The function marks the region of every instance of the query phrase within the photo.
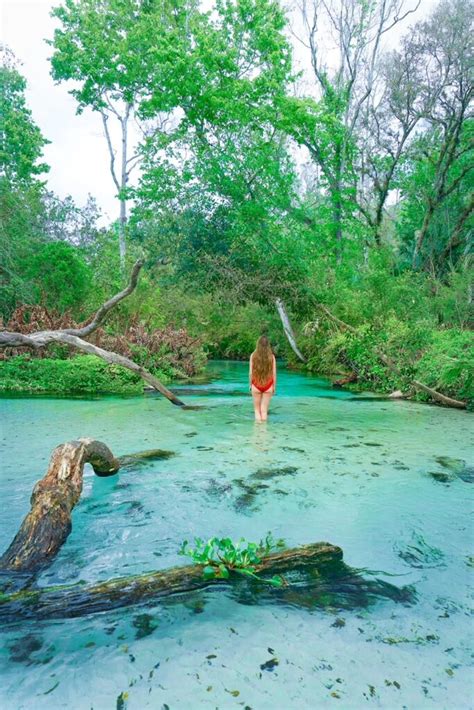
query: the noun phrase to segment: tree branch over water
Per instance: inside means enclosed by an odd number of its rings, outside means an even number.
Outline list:
[[[99,347],[81,338],[92,334],[104,321],[109,312],[119,303],[133,292],[138,282],[138,277],[143,264],[139,259],[133,267],[129,283],[127,287],[103,304],[98,310],[89,324],[79,328],[40,331],[26,335],[22,333],[5,331],[0,332],[0,348],[13,347],[30,347],[36,349],[44,347],[53,342],[63,343],[77,350],[95,355],[110,364],[119,365],[136,373],[146,382],[159,392],[175,405],[184,406],[184,403],[162,384],[152,373],[126,357]]]

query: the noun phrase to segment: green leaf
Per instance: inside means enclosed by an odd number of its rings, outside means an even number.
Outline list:
[[[205,579],[212,579],[216,577],[216,571],[215,567],[208,565],[206,565],[203,569],[203,575]]]
[[[224,564],[220,564],[219,567],[219,576],[224,579],[226,579],[230,577],[229,572],[227,568]]]

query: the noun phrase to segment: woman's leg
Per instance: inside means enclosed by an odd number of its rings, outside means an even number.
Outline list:
[[[252,385],[252,393],[254,406],[255,420],[260,421],[262,420],[261,411],[262,394],[257,388]]]
[[[262,421],[266,421],[268,416],[268,412],[270,401],[273,393],[267,392],[263,392],[261,398],[261,407],[260,405],[261,419]]]

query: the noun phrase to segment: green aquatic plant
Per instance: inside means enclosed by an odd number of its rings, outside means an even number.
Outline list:
[[[194,548],[192,548],[187,540],[183,541],[179,551],[180,555],[189,556],[198,564],[203,565],[203,574],[206,579],[228,579],[233,572],[253,578],[276,587],[284,586],[284,579],[280,576],[274,576],[270,579],[265,579],[258,576],[255,571],[257,566],[273,549],[284,547],[283,540],[275,541],[269,532],[266,537],[258,543],[246,541],[243,537],[237,543],[228,538],[211,538],[206,542],[200,538],[194,538]]]

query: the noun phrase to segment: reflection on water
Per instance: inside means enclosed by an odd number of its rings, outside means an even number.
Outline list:
[[[159,448],[176,455],[126,464],[115,478],[98,479],[86,468],[83,496],[73,513],[73,531],[54,563],[39,578],[40,586],[83,583],[183,564],[176,552],[183,538],[225,536],[258,540],[269,530],[292,546],[324,539],[343,547],[345,563],[321,574],[293,573],[290,587],[278,590],[241,581],[225,590],[207,590],[146,607],[127,608],[76,619],[20,623],[3,631],[0,705],[9,708],[184,708],[326,708],[338,703],[342,708],[470,708],[469,577],[473,567],[471,451],[469,447],[472,414],[332,390],[326,380],[280,370],[278,391],[268,423],[256,424],[247,387],[247,364],[212,363],[209,382],[191,385],[196,394],[180,394],[193,409],[182,411],[154,395],[133,398],[1,400],[2,422],[0,497],[3,503],[0,545],[6,548],[27,510],[32,487],[45,471],[53,447],[69,439],[90,435],[102,440],[118,455]]]

